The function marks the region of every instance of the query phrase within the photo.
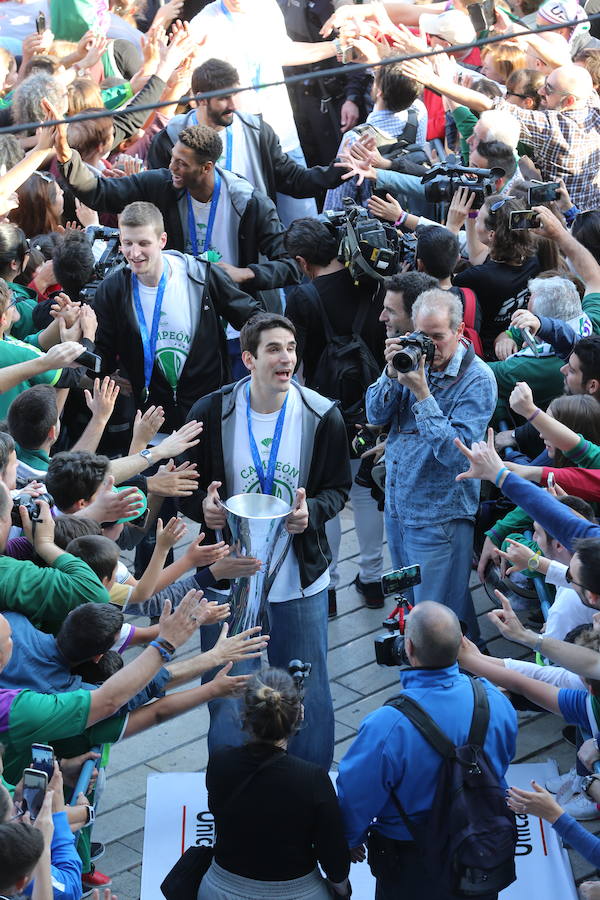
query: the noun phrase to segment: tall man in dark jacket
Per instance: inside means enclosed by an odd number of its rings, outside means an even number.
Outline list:
[[[262,313],[249,320],[240,333],[243,361],[251,376],[199,400],[190,411],[190,417],[200,417],[204,424],[202,439],[189,458],[198,464],[200,487],[194,498],[181,504],[186,514],[213,530],[225,527],[225,513],[218,499],[248,492],[271,493],[294,506],[286,521],[287,531],[293,535],[291,546],[269,592],[268,614],[270,623],[269,663],[284,668],[296,657],[313,665],[306,683],[304,725],[289,747],[290,752],[328,768],[333,758],[334,720],[327,670],[327,597],[331,556],[325,532],[325,523],[337,515],[347,500],[351,482],[346,431],[343,419],[334,402],[292,381],[296,360],[295,328],[286,317]],[[237,701],[212,703],[208,747],[243,743]],[[209,649],[218,637],[217,629],[204,628],[203,649]]]
[[[168,247],[218,262],[234,281],[255,297],[261,296],[267,308],[277,310],[282,307],[278,288],[300,281],[297,265],[287,256],[283,241],[283,229],[272,201],[243,178],[215,166],[223,151],[222,141],[214,130],[202,125],[190,127],[181,132],[172,152],[169,168],[149,171],[118,179],[106,179],[96,176],[82,161],[78,153],[69,146],[65,126],[56,127],[56,151],[61,173],[75,194],[84,204],[98,211],[120,213],[127,204],[137,201],[153,202],[163,214]]]
[[[283,152],[279,139],[272,127],[260,115],[236,110],[234,93],[198,101],[196,108],[185,114],[173,117],[164,129],[154,137],[146,160],[151,169],[169,166],[172,149],[181,131],[197,124],[203,124],[217,131],[222,139],[225,148],[218,162],[220,168],[230,170],[245,177],[258,189],[277,202],[277,192],[298,198],[312,197],[341,183],[342,172],[332,164],[328,166],[315,166],[308,169],[300,165],[288,154]],[[209,59],[195,69],[192,75],[192,94],[200,94],[216,90],[233,90],[240,86],[239,73],[230,63],[219,59]],[[335,157],[338,140],[329,158]]]
[[[162,214],[152,203],[136,202],[126,207],[119,219],[121,244],[128,266],[107,277],[98,288],[95,301],[98,329],[96,352],[102,357],[102,371],[113,372],[118,360],[130,379],[137,407],[151,403],[165,408],[167,430],[177,429],[198,397],[216,389],[229,379],[228,359],[220,317],[240,328],[250,316],[262,308],[259,301],[243,293],[219,267],[175,251],[162,252],[167,241]]]

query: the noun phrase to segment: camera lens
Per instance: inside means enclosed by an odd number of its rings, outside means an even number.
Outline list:
[[[418,369],[422,353],[420,347],[411,346],[407,346],[395,354],[392,359],[392,365],[394,369],[400,373],[405,373],[410,371],[414,371]]]

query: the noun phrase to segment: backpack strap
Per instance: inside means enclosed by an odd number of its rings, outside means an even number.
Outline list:
[[[417,701],[403,693],[387,700],[385,705],[392,706],[405,715],[428,743],[444,758],[451,758],[455,755],[456,747],[441,730],[430,716]]]
[[[469,676],[474,696],[474,703],[473,714],[469,733],[467,743],[479,748],[483,748],[488,727],[489,721],[489,703],[486,690],[480,680]]]
[[[402,133],[397,140],[406,142],[407,145],[411,145],[416,144],[418,125],[418,117],[417,112],[414,108],[410,107],[407,112],[407,122]]]
[[[476,297],[474,291],[469,288],[461,287],[460,289],[463,297],[464,319],[466,325],[475,330],[476,302]]]
[[[308,287],[312,295],[316,302],[316,306],[320,316],[326,340],[329,344],[332,342],[335,336],[330,322],[318,291],[312,281],[307,283],[304,287]]]
[[[368,298],[364,297],[359,303],[352,325],[352,334],[360,336],[366,320],[371,304]]]

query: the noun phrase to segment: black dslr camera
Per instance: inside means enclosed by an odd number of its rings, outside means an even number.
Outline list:
[[[376,637],[374,642],[376,663],[382,666],[393,666],[410,665],[404,649],[404,633],[406,619],[412,608],[408,599],[400,592],[421,583],[420,565],[413,565],[389,572],[383,576],[381,580],[383,593],[387,596],[395,593],[395,601],[396,605],[391,615],[382,623],[386,631]]]
[[[344,263],[356,283],[368,281],[374,279],[380,281],[397,272],[399,260],[399,244],[398,235],[394,227],[370,216],[365,207],[357,206],[349,196],[343,199],[344,211],[325,210],[322,219],[333,228],[339,241],[338,259]]]
[[[416,331],[405,337],[398,337],[398,342],[403,348],[393,356],[391,363],[392,367],[399,373],[406,373],[412,371],[416,371],[419,367],[421,359],[424,355],[426,365],[431,365],[433,361],[435,352],[435,343],[426,335],[420,331]]]
[[[422,183],[425,187],[425,199],[431,203],[450,202],[455,192],[463,186],[476,195],[472,209],[481,209],[486,198],[496,192],[496,181],[506,175],[502,168],[482,169],[462,166],[454,155],[449,155],[445,161],[434,167],[422,178]]]
[[[52,496],[47,493],[40,493],[36,499],[31,495],[26,493],[21,493],[13,499],[13,504],[11,512],[11,520],[13,525],[20,527],[22,524],[20,513],[20,508],[23,507],[27,510],[28,516],[34,526],[40,517],[40,509],[35,499],[46,501],[51,508],[54,504],[54,500]]]

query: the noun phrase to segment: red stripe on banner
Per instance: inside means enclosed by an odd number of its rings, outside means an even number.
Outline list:
[[[545,857],[549,855],[548,854],[545,836],[543,824],[543,821],[540,817],[539,821],[541,834],[542,843]]]
[[[182,811],[182,820],[181,843],[181,855],[183,855],[185,848],[185,836],[186,816],[186,812],[187,808],[184,804]]]

